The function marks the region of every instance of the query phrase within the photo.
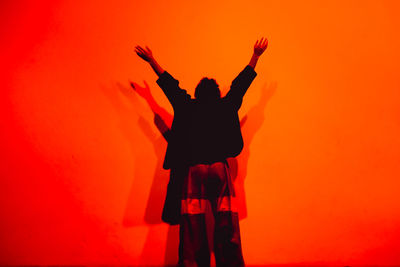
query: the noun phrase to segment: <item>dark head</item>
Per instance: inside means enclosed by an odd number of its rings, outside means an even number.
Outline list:
[[[200,81],[195,89],[195,98],[201,100],[216,100],[221,98],[221,94],[220,91],[219,86],[215,80],[216,79],[211,79],[204,77],[204,78],[200,80]]]

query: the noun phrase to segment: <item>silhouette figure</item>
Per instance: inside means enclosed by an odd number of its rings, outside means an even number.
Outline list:
[[[135,92],[145,99],[154,114],[154,118],[153,121],[159,131],[165,140],[163,143],[168,142],[173,116],[167,112],[164,108],[160,107],[154,99],[151,93],[149,86],[145,80],[144,82],[145,86],[143,87],[137,83],[131,82],[131,86]],[[167,185],[163,180],[157,177],[164,177],[161,175],[155,175],[151,188],[144,217],[145,220],[148,224],[161,223],[161,215],[163,210],[161,198],[164,197],[164,191]],[[170,223],[171,225],[168,230],[167,237],[165,257],[164,261],[166,265],[174,262],[175,258],[173,252],[178,246],[175,241],[178,235],[178,232],[173,225],[178,223]],[[175,200],[175,202],[166,206],[171,206],[180,204],[180,200],[176,197],[171,199],[173,189],[171,189],[171,183],[177,179],[170,179],[168,186],[169,188],[166,203],[170,203]],[[151,240],[147,240],[142,253],[143,262],[148,257],[152,255],[152,245]],[[158,151],[159,147],[164,148],[164,145],[160,143],[160,139],[152,137],[149,133],[145,135],[154,143],[154,148]],[[157,173],[161,172],[162,166],[162,162],[157,162]],[[157,159],[161,161],[161,154],[157,153]],[[144,132],[148,132],[143,129],[150,128],[148,127],[141,127]],[[173,208],[178,212],[180,211],[177,207]],[[144,125],[142,120],[142,125]]]
[[[247,216],[247,211],[246,198],[244,186],[244,182],[247,175],[247,168],[250,155],[250,146],[256,133],[261,127],[264,120],[264,111],[267,103],[275,92],[277,87],[276,81],[271,83],[262,85],[261,96],[258,102],[247,113],[240,121],[240,125],[244,141],[246,145],[237,157],[227,159],[231,176],[234,182],[235,190],[237,197],[237,203],[239,220],[245,219]]]
[[[164,122],[168,123],[168,117],[164,116],[162,124],[157,123],[158,119],[154,111],[149,111],[148,107],[142,103],[139,98],[139,90],[134,91],[129,87],[117,83],[115,87],[108,87],[104,86],[100,87],[118,114],[119,120],[117,125],[128,142],[129,140],[129,148],[134,156],[133,163],[134,166],[142,166],[156,157],[156,162],[153,170],[151,179],[145,179],[149,182],[143,182],[143,177],[149,174],[149,170],[146,169],[134,168],[133,179],[127,201],[122,223],[124,227],[133,227],[142,226],[145,222],[147,226],[147,232],[140,257],[139,263],[159,264],[159,260],[151,256],[154,254],[154,246],[158,245],[160,232],[166,230],[165,256],[164,261],[165,265],[169,265],[177,262],[177,255],[173,252],[178,251],[179,243],[179,227],[170,225],[165,230],[165,225],[162,221],[160,215],[162,211],[166,188],[169,180],[168,174],[162,169],[163,159],[167,143],[162,135],[159,135],[152,126],[154,121],[160,133]],[[147,151],[142,151],[138,154],[137,142],[146,142],[146,138],[152,144]],[[150,189],[147,195],[142,194],[144,186]],[[147,202],[138,201],[139,196],[147,197]],[[172,121],[172,115],[170,115],[170,120],[169,125],[165,125],[170,128]],[[132,124],[132,120],[137,121],[137,124]],[[157,112],[162,115],[162,110]],[[153,262],[148,259],[155,259]],[[138,131],[138,126],[141,131]]]
[[[203,78],[196,87],[194,99],[184,90],[179,87],[179,82],[160,66],[153,56],[152,52],[148,47],[144,48],[136,46],[136,54],[148,63],[158,76],[157,83],[166,95],[174,110],[174,116],[170,132],[168,136],[168,145],[164,161],[163,168],[172,170],[168,187],[169,192],[171,182],[175,183],[173,199],[180,199],[179,225],[180,225],[179,266],[210,266],[210,255],[207,238],[205,215],[207,202],[210,203],[215,220],[214,229],[214,251],[217,266],[244,266],[241,244],[235,191],[228,167],[227,158],[238,156],[243,148],[243,141],[238,116],[238,112],[244,95],[257,74],[254,69],[259,58],[267,48],[268,40],[263,38],[254,44],[254,51],[249,63],[232,82],[231,87],[226,96],[221,98],[219,87],[215,79]],[[164,205],[164,213],[169,213]],[[163,211],[163,219],[171,217],[165,216]]]

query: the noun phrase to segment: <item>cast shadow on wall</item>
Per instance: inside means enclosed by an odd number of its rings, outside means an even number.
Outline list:
[[[123,133],[130,142],[134,155],[136,143],[146,140],[135,140],[135,130],[133,118],[137,116],[137,124],[146,138],[151,142],[156,159],[155,170],[141,170],[135,169],[133,178],[139,180],[153,173],[150,190],[147,197],[147,203],[144,210],[143,220],[137,220],[138,194],[140,189],[133,182],[126,207],[123,222],[124,227],[133,227],[145,223],[149,228],[142,252],[140,261],[145,262],[153,257],[154,247],[159,240],[157,226],[163,224],[161,217],[170,172],[162,168],[169,133],[173,118],[165,109],[158,105],[151,93],[149,85],[145,82],[144,88],[136,83],[131,87],[118,84],[116,90],[104,90],[111,103],[117,111],[120,118],[120,126]],[[240,155],[235,158],[229,158],[228,161],[232,177],[234,181],[238,200],[239,218],[243,219],[247,217],[247,210],[244,183],[247,173],[247,166],[250,155],[250,145],[255,135],[262,125],[264,120],[264,111],[268,102],[275,92],[278,84],[274,82],[261,87],[261,96],[257,103],[247,113],[240,121],[245,146]],[[176,264],[179,241],[179,226],[168,226],[167,237],[165,250],[164,265]],[[155,159],[147,157],[135,157],[134,166],[146,166],[146,161]],[[139,97],[145,100],[148,107],[143,106],[142,102]],[[127,99],[131,106],[124,104]],[[150,116],[148,106],[152,112]],[[122,93],[125,99],[121,98]],[[136,116],[132,116],[133,111]]]
[[[156,248],[163,230],[167,227],[166,249],[164,261],[167,264],[173,264],[177,262],[177,254],[179,242],[179,227],[166,225],[161,220],[161,213],[166,193],[166,190],[169,179],[169,172],[163,169],[162,166],[167,143],[164,138],[159,132],[166,134],[172,123],[172,116],[153,102],[147,101],[154,98],[147,95],[150,91],[144,91],[141,96],[131,88],[118,83],[113,87],[102,87],[101,89],[117,113],[118,119],[117,127],[119,128],[122,134],[129,143],[129,148],[134,157],[132,164],[134,168],[132,175],[133,179],[123,217],[122,225],[125,227],[135,227],[148,225],[148,229],[139,262],[145,263],[154,258],[154,246]],[[148,166],[150,162],[154,162],[153,169],[140,168],[140,166]],[[140,98],[146,99],[147,103],[143,105],[143,101]],[[153,124],[159,125],[155,130]],[[162,114],[163,120],[161,118],[158,114]],[[147,150],[143,151],[144,146]],[[150,146],[146,145],[150,142]],[[146,191],[149,187],[150,191]],[[138,134],[138,129],[141,134]]]

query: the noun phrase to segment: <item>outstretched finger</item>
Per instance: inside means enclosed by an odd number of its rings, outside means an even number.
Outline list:
[[[139,57],[143,58],[144,55],[142,55],[144,54],[138,51],[136,51],[136,53]]]
[[[268,45],[268,41],[266,37],[263,44],[263,47],[266,47]]]
[[[138,45],[137,47],[136,45],[136,49],[142,51],[144,49],[142,47]]]
[[[264,40],[264,38],[262,38],[262,40],[259,45],[260,48],[263,48]]]
[[[145,54],[146,52],[143,48],[139,46],[138,49],[142,54]]]

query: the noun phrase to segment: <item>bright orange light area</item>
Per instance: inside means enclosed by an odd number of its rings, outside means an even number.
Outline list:
[[[246,95],[240,112],[245,148],[233,164],[240,201],[241,218],[240,227],[246,264],[360,265],[400,265],[400,151],[399,6],[398,1],[83,1],[20,1],[1,3],[0,45],[2,81],[1,113],[0,210],[1,220],[0,265],[160,265],[177,263],[178,228],[162,223],[160,216],[169,174],[162,166],[166,143],[155,124],[154,115],[146,100],[130,88],[129,82],[148,83],[155,99],[165,113],[173,114],[172,108],[158,86],[152,69],[133,52],[135,45],[149,46],[162,67],[180,81],[180,85],[192,94],[199,80],[205,76],[217,79],[224,95],[237,74],[249,63],[255,41],[264,36],[269,39],[269,47],[256,66],[257,76]]]

